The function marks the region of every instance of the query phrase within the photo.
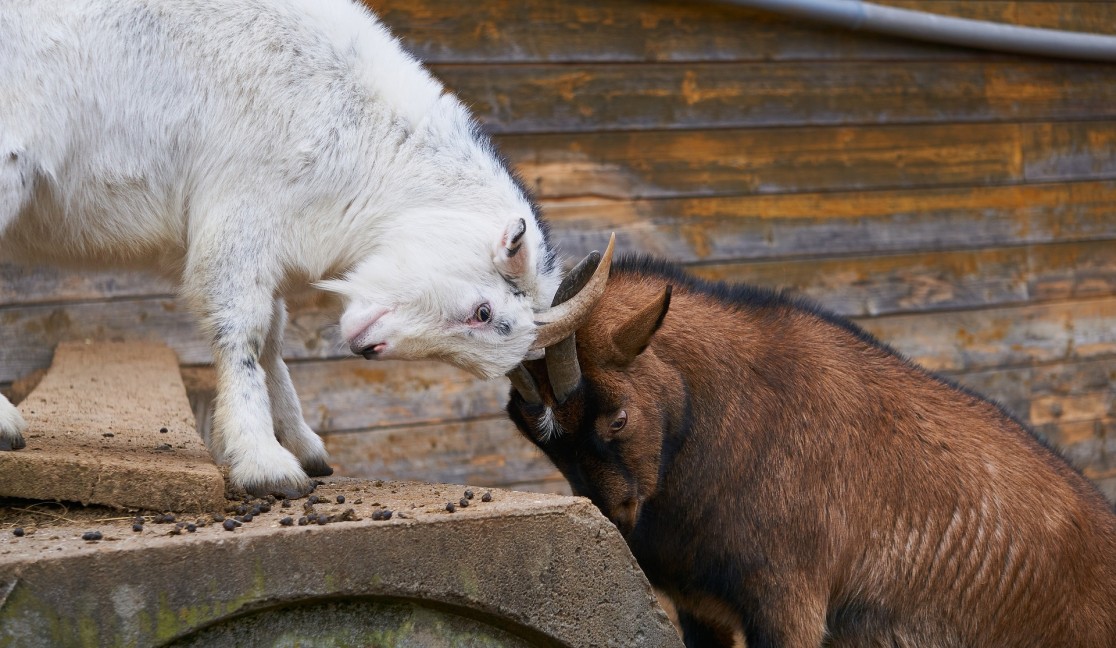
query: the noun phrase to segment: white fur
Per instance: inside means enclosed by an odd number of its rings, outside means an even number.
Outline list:
[[[355,351],[380,343],[383,358],[440,358],[483,376],[503,375],[526,355],[535,334],[532,313],[549,305],[559,274],[528,199],[476,128],[464,107],[403,50],[375,18],[349,0],[8,0],[0,14],[0,257],[75,263],[80,266],[125,265],[157,269],[179,280],[184,295],[211,337],[219,381],[213,453],[230,463],[233,482],[254,492],[306,493],[311,485],[302,468],[324,465],[325,448],[304,422],[280,353],[283,315],[280,287],[310,280],[348,299],[341,330]],[[505,239],[521,219],[527,224],[521,249],[508,258]],[[13,422],[0,402],[0,435],[18,437]],[[488,303],[493,319],[486,324],[470,319],[479,304]]]
[[[540,440],[545,443],[557,438],[564,434],[564,431],[554,415],[552,408],[548,406],[545,409],[537,424],[537,431]]]
[[[0,449],[10,449],[16,447],[22,447],[23,443],[22,433],[26,430],[27,425],[20,413],[3,394],[0,394]]]

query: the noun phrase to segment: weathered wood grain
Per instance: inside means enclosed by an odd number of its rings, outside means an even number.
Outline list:
[[[824,257],[910,251],[920,251],[1116,238],[1116,220],[1111,213],[1116,200],[1116,183],[1106,181],[1057,184],[837,193],[814,193],[650,200],[575,200],[546,202],[545,210],[557,243],[567,256],[578,257],[607,243],[609,232],[618,231],[618,250],[650,253],[680,262],[777,259],[796,256]]]
[[[375,430],[356,433],[332,434],[324,436],[331,463],[337,474],[381,479],[412,479],[483,486],[502,486],[514,483],[561,480],[559,473],[542,453],[519,434],[512,423],[505,417],[444,424]]]
[[[319,433],[344,433],[374,429],[444,424],[460,421],[503,416],[510,391],[510,382],[503,378],[483,380],[441,362],[368,361],[360,358],[289,363],[289,368],[308,424]],[[184,382],[195,403],[195,410],[209,412],[211,406],[198,400],[211,401],[216,391],[215,373],[211,365],[183,367]],[[208,429],[209,421],[203,421],[204,429]]]
[[[540,198],[604,197],[622,199],[926,187],[1017,183],[1024,178],[1019,127],[1009,124],[948,125],[935,125],[729,130],[625,132],[500,136],[496,140]]]
[[[568,258],[577,258],[607,242],[609,232],[619,232],[619,251],[650,253],[684,263],[718,263],[803,257],[856,256],[980,247],[1116,239],[1116,221],[1111,212],[1116,200],[1116,182],[1105,181],[1059,184],[863,192],[836,194],[823,193],[631,201],[549,201],[543,206],[552,226],[552,238]],[[123,271],[83,272],[46,267],[27,269],[0,264],[0,312],[12,306],[137,297],[170,298],[171,286],[155,277]],[[304,323],[302,312],[318,309],[339,313],[339,305],[326,294],[308,291],[294,297],[291,304],[301,327],[323,326],[323,321],[315,316]],[[721,277],[748,280],[748,276],[726,267]]]
[[[37,304],[110,299],[124,297],[172,297],[176,292],[175,287],[166,280],[150,274],[127,270],[82,271],[51,266],[28,266],[11,263],[0,263],[0,308],[17,304]]]
[[[932,0],[877,0],[879,4],[958,17],[999,22],[1009,24],[1083,32],[1116,33],[1116,5],[1110,2],[1096,1],[1004,2],[996,1]]]
[[[0,327],[5,339],[0,348],[0,381],[12,380],[39,368],[48,366],[54,346],[60,341],[85,339],[107,341],[163,341],[174,349],[183,364],[206,364],[212,361],[209,345],[198,329],[195,318],[187,311],[180,300],[167,298],[137,298],[102,302],[77,302],[0,309]],[[336,316],[329,308],[294,308],[290,314],[283,355],[292,359],[344,357],[350,355],[339,340]]]
[[[490,65],[453,65],[433,70],[477,112],[490,131],[500,133],[589,132],[613,130],[727,128],[789,126],[1056,120],[1116,117],[1116,66],[1025,59],[1017,61],[923,62],[883,65],[876,62],[740,63],[545,65],[510,66],[493,75]]]
[[[765,12],[709,2],[618,0],[602,3],[589,0],[569,0],[565,2],[460,2],[456,0],[365,0],[410,49],[425,61],[440,63],[473,62],[506,63],[541,62],[738,60],[765,61],[796,60],[864,60],[959,59],[985,55],[974,51],[835,28]],[[1113,9],[1088,2],[952,2],[908,2],[906,7],[971,18],[1084,31],[1114,31]]]
[[[1113,177],[1116,173],[1116,122],[1107,121],[1043,124],[1030,124],[1025,127],[1023,139],[1024,151],[1024,173],[1027,180],[1032,182],[1073,181]]]
[[[331,362],[294,363],[291,367],[292,379],[303,403],[305,419],[316,430],[351,430],[393,425],[442,424],[454,421],[503,415],[511,384],[504,378],[483,380],[445,364],[433,362],[372,361],[354,359]]]
[[[751,283],[803,295],[840,314],[858,316],[996,306],[1049,300],[1098,297],[1116,294],[1116,241],[1106,239],[1041,245],[813,259],[796,259],[756,262],[748,261],[694,265],[688,268],[693,275],[712,280]],[[78,274],[63,286],[86,283],[86,279],[103,279],[111,286],[102,297],[120,298],[133,291],[140,296],[163,287],[159,281],[132,274],[113,276],[96,273],[88,275]],[[329,300],[329,296],[309,292],[296,294],[292,302],[293,325],[318,331],[338,308],[331,304],[318,310],[319,296]],[[65,287],[60,295],[51,292],[54,282],[43,282],[43,292],[29,294],[30,303],[65,301]],[[90,282],[85,298],[92,300],[101,284]],[[0,304],[1,312],[21,302]],[[6,287],[0,272],[0,292]],[[53,271],[44,269],[53,280]]]
[[[1116,299],[1106,298],[1027,306],[928,314],[906,314],[874,318],[859,318],[855,320],[872,334],[931,370],[956,372],[1041,362],[1061,362],[1092,359],[1116,355],[1116,331],[1111,324],[1116,316]]]
[[[705,265],[690,267],[692,274],[708,279],[761,285],[808,297],[826,308],[849,317],[970,308],[983,308],[1040,301],[1116,296],[1116,239],[1087,242],[891,255]]]
[[[1070,462],[1088,477],[1096,481],[1110,480],[1116,477],[1116,417],[1110,416],[1102,419],[1048,424],[1039,427],[1039,432],[1053,443]],[[1106,490],[1111,498],[1111,484]]]
[[[1116,356],[1103,356],[1097,359],[1079,362],[1068,361],[1042,365],[1028,365],[960,373],[942,372],[946,377],[999,403],[1020,420],[1030,425],[1049,422],[1033,418],[1032,406],[1038,402],[1054,402],[1059,399],[1068,398],[1074,399],[1116,391]]]

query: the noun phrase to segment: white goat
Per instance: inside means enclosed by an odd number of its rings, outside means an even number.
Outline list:
[[[532,202],[458,101],[422,68],[369,12],[348,0],[7,0],[0,12],[0,255],[9,259],[155,268],[174,278],[211,339],[218,380],[213,455],[230,466],[230,481],[254,494],[304,495],[314,487],[309,477],[332,473],[322,442],[305,423],[281,353],[286,314],[281,288],[311,281],[346,298],[340,333],[354,352],[370,358],[441,359],[485,377],[502,375],[529,354],[542,326],[569,327],[569,311],[545,313],[561,275]],[[20,449],[25,425],[14,406],[0,395],[0,449]]]

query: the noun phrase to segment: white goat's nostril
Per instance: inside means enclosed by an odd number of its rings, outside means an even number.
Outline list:
[[[367,359],[372,359],[383,353],[387,346],[385,342],[382,342],[360,348],[354,345],[350,347],[354,354],[361,355]]]

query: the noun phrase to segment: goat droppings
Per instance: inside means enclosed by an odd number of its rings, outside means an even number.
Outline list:
[[[459,501],[459,506],[463,508],[468,507],[469,505],[469,500],[463,497]]]
[[[89,531],[82,534],[81,538],[86,541],[98,541],[103,538],[103,534],[98,531]]]
[[[285,526],[293,526],[294,522],[293,518],[289,516],[285,516],[279,521],[280,525]]]
[[[491,491],[488,491],[484,493],[484,494],[481,498],[482,503],[483,502],[490,502],[494,499],[493,498]]]
[[[456,508],[455,504],[452,502],[448,502],[445,506],[445,510],[450,513],[451,513],[455,512]]]
[[[231,519],[225,519],[223,523],[223,528],[227,531],[232,531],[236,528],[237,524],[235,520]]]
[[[145,529],[144,528],[143,524],[139,523],[133,523],[132,528],[133,532],[141,532]]]
[[[17,537],[23,537],[25,534],[25,530],[21,527],[17,527],[12,530],[12,534]]]
[[[337,495],[336,498],[336,503],[339,504],[344,504],[346,500],[346,499],[344,495]]]
[[[466,490],[465,489],[464,494],[465,499],[470,500],[474,499],[474,492],[471,490]]]

